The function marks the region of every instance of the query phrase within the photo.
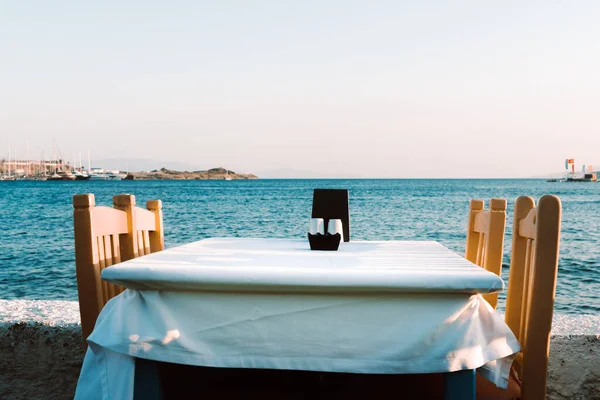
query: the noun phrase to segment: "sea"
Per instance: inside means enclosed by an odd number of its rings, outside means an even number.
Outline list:
[[[600,183],[565,183],[540,180],[406,180],[384,179],[280,180],[263,179],[257,180],[210,181],[202,180],[172,181],[32,181],[0,182],[0,299],[77,300],[72,211],[72,195],[82,193],[94,193],[98,205],[112,205],[112,196],[121,193],[135,194],[138,205],[144,206],[147,199],[161,199],[163,203],[166,248],[172,247],[211,237],[295,238],[305,239],[309,226],[313,188],[337,188],[350,190],[351,240],[436,240],[459,254],[464,254],[469,203],[471,199],[507,198],[508,202],[507,232],[502,277],[507,284],[514,200],[520,195],[529,195],[536,199],[545,194],[555,194],[562,200],[563,210],[558,281],[555,302],[555,312],[565,314],[600,314]],[[499,311],[504,309],[505,291],[500,294]]]

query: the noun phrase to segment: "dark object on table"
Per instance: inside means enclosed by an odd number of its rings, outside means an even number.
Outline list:
[[[350,239],[349,199],[348,190],[346,189],[314,189],[313,199],[312,218],[323,218],[325,226],[327,228],[329,219],[342,219],[344,241],[349,243]]]
[[[324,235],[318,234],[312,236],[309,232],[308,237],[309,241],[311,250],[323,250],[334,251],[338,250],[341,239],[341,235],[339,233],[332,235],[328,234]]]

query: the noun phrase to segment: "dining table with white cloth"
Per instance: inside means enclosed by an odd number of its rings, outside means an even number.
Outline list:
[[[502,279],[465,259],[439,243],[432,241],[356,241],[341,243],[338,251],[311,251],[307,239],[214,238],[199,241],[141,257],[106,268],[102,273],[103,279],[128,289],[109,301],[100,314],[92,334],[87,339],[88,346],[77,387],[76,399],[133,399],[136,359],[207,367],[272,369],[375,374],[446,373],[474,369],[501,388],[506,388],[512,361],[520,349],[519,343],[501,316],[480,295],[504,289]]]

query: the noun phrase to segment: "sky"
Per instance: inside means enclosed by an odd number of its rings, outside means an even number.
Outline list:
[[[207,167],[223,166],[236,171],[283,177],[297,173],[325,177],[427,178],[526,177],[563,171],[565,158],[574,158],[576,163],[600,165],[600,11],[599,1],[419,1],[304,0],[240,1],[20,1],[0,0],[0,156],[7,156],[9,143],[20,158],[28,151],[31,158],[52,155],[56,144],[65,159],[90,151],[93,159],[136,159],[167,160]]]

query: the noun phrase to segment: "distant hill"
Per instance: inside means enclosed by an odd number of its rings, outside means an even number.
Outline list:
[[[135,180],[225,180],[227,176],[232,180],[251,179],[258,179],[258,177],[252,174],[238,174],[233,171],[219,167],[207,170],[185,171],[178,171],[165,168],[144,172],[130,172],[129,177]]]

